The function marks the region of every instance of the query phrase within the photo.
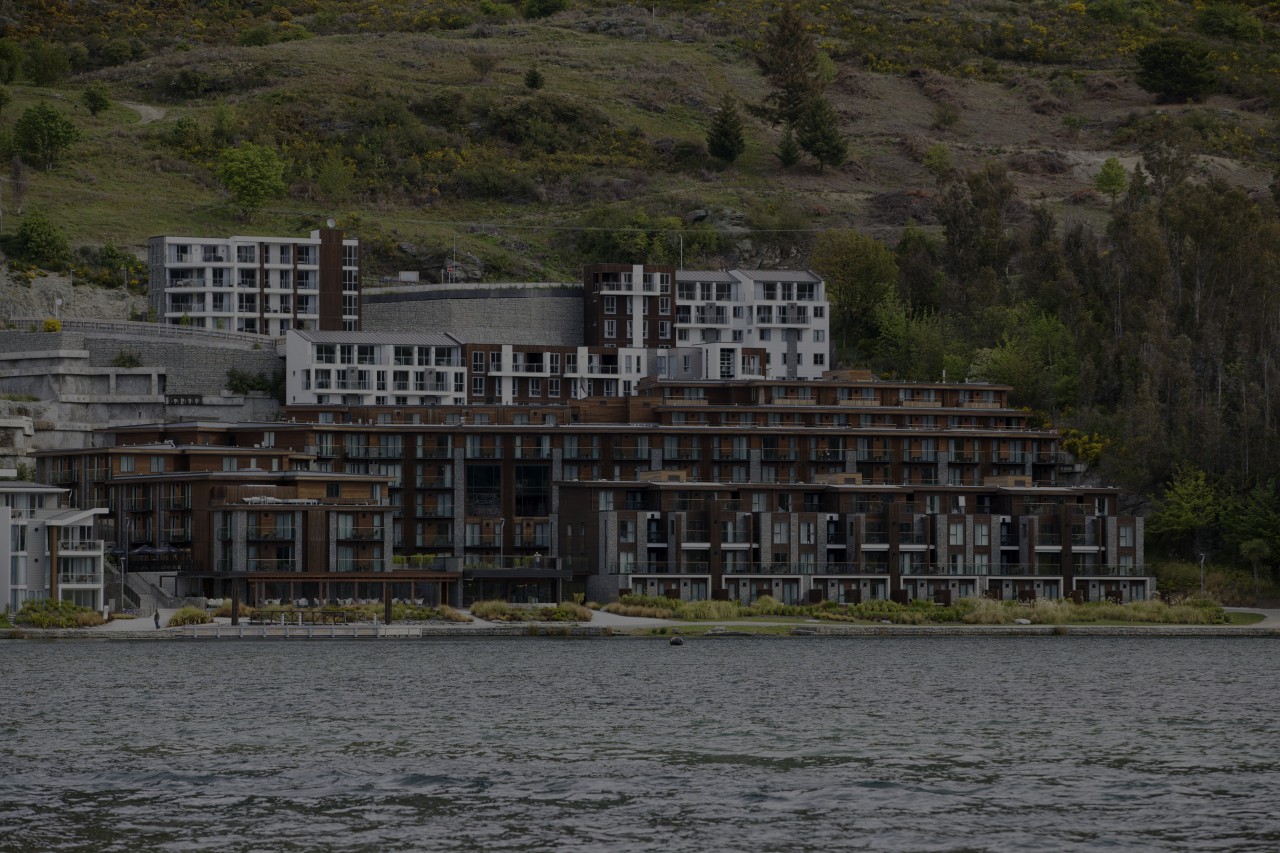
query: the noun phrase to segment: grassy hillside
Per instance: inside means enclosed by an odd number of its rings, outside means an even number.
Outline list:
[[[777,155],[782,131],[746,113],[747,151],[730,167],[708,156],[704,139],[713,109],[727,92],[750,108],[770,91],[755,59],[769,32],[773,5],[670,0],[641,7],[585,0],[264,3],[182,2],[100,5],[47,0],[0,8],[0,64],[11,100],[0,113],[0,151],[9,161],[22,112],[44,101],[72,117],[83,137],[52,170],[31,170],[19,217],[12,180],[4,183],[4,244],[38,210],[83,249],[77,279],[116,280],[95,252],[106,243],[138,249],[151,233],[304,233],[331,215],[364,240],[371,275],[418,268],[429,281],[456,251],[466,279],[571,280],[584,260],[683,261],[688,266],[815,266],[832,286],[839,361],[906,378],[970,377],[1010,383],[1017,402],[1068,428],[1069,444],[1103,478],[1159,499],[1171,482],[1207,483],[1211,492],[1191,516],[1168,509],[1158,537],[1170,550],[1237,557],[1248,540],[1262,538],[1280,554],[1280,370],[1272,351],[1280,326],[1280,6],[1155,0],[919,0],[798,3],[818,44],[825,89],[850,152],[842,166],[820,169],[810,158],[784,169]],[[214,174],[222,153],[246,142],[266,146],[284,159],[287,191],[243,222]],[[1156,48],[1188,51],[1197,97],[1160,96],[1138,85],[1138,67]],[[1093,185],[1107,159],[1116,157],[1129,184],[1107,199]],[[104,88],[113,106],[92,116],[81,98],[92,85]],[[1168,67],[1142,78],[1149,89],[1170,81]],[[1247,499],[1254,522],[1228,523]]]
[[[727,170],[705,156],[703,140],[710,112],[723,92],[755,104],[766,90],[752,59],[768,7],[763,4],[666,3],[648,9],[581,3],[549,17],[529,21],[505,3],[265,3],[252,14],[230,4],[155,3],[157,15],[123,7],[107,26],[83,4],[45,3],[46,14],[26,16],[13,37],[32,54],[33,39],[57,39],[80,71],[45,87],[18,82],[2,121],[8,125],[30,103],[47,98],[72,113],[86,134],[61,168],[33,176],[25,207],[45,210],[79,243],[138,245],[153,232],[301,231],[332,214],[386,250],[374,257],[384,270],[431,265],[455,249],[471,258],[471,274],[489,278],[570,278],[581,261],[636,242],[583,231],[583,227],[647,229],[642,251],[674,258],[683,228],[687,264],[804,264],[806,230],[851,226],[892,238],[910,213],[927,224],[936,180],[921,162],[930,145],[945,144],[960,171],[994,160],[1010,163],[1022,198],[1047,203],[1081,218],[1101,220],[1106,206],[1081,193],[1106,155],[1135,156],[1140,143],[1158,133],[1182,137],[1236,183],[1265,187],[1275,153],[1273,115],[1239,108],[1269,96],[1275,42],[1208,41],[1229,57],[1222,93],[1199,105],[1159,106],[1130,81],[1133,47],[1172,28],[1195,28],[1191,3],[921,3],[804,4],[836,71],[828,92],[852,144],[850,162],[838,170],[778,166],[779,131],[749,118],[746,156]],[[272,145],[285,156],[290,192],[247,223],[239,222],[210,171],[219,151],[244,140]],[[117,104],[95,119],[77,101],[82,88],[93,81],[105,83]],[[125,101],[159,107],[163,115],[145,123]],[[523,75],[535,65],[546,78],[542,90],[527,89]],[[416,258],[391,251],[400,242],[413,247]],[[692,229],[690,212],[711,213]]]

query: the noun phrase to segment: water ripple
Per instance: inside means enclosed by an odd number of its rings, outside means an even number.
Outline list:
[[[1268,664],[1271,641],[1246,639],[990,638],[868,638],[807,643],[753,638],[690,641],[676,653],[655,641],[545,642],[498,638],[395,643],[5,644],[7,724],[0,734],[0,851],[527,850],[800,851],[1273,851],[1280,848],[1280,744],[1272,720],[1280,689]],[[86,685],[70,698],[58,685]]]

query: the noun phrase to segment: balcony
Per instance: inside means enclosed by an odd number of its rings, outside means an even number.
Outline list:
[[[441,488],[452,488],[453,484],[451,475],[447,476],[441,476],[425,476],[416,478],[415,484],[418,489],[430,488],[436,489]]]
[[[842,463],[845,458],[846,451],[842,449],[816,449],[811,452],[810,459],[814,462],[837,463]]]
[[[712,459],[717,462],[734,461],[749,461],[750,455],[748,448],[735,448],[731,449],[717,448],[712,451]]]
[[[567,448],[562,455],[565,461],[597,460],[600,458],[600,453],[599,448],[593,447]]]
[[[249,558],[246,565],[248,572],[294,572],[300,569],[296,560],[291,558],[279,559],[265,559]]]
[[[935,450],[909,450],[904,453],[904,461],[912,463],[936,463],[939,453]]]
[[[247,538],[251,540],[286,541],[290,541],[296,538],[296,532],[295,528],[258,527],[252,526],[248,529]]]
[[[551,451],[549,447],[520,447],[515,449],[515,458],[525,460],[545,460],[551,458]]]
[[[768,462],[784,462],[795,461],[798,455],[796,449],[778,448],[765,448],[762,452],[762,460]]]
[[[982,453],[977,451],[963,450],[950,452],[948,456],[950,464],[976,464],[982,462]]]
[[[454,449],[450,446],[425,446],[417,449],[416,453],[416,457],[420,459],[452,459]]]
[[[679,448],[672,450],[664,451],[663,457],[665,461],[699,461],[701,458],[701,451],[697,448]]]
[[[501,448],[489,446],[474,446],[466,448],[466,459],[497,459],[502,457]]]
[[[100,586],[103,582],[103,574],[98,572],[76,572],[59,572],[58,577],[58,582],[60,586]]]
[[[900,546],[909,545],[922,546],[928,544],[928,538],[926,534],[922,533],[900,533],[898,541]]]
[[[148,512],[154,509],[154,502],[150,499],[139,499],[135,498],[124,501],[121,507],[128,512]]]
[[[50,473],[48,477],[50,484],[59,485],[76,482],[78,474],[74,471],[57,470]]]
[[[333,570],[340,572],[377,572],[388,571],[390,567],[389,561],[382,559],[339,559]]]
[[[383,540],[385,534],[385,528],[380,526],[357,526],[353,527],[340,527],[337,532],[338,540],[371,541]]]
[[[418,538],[418,548],[441,548],[452,549],[453,545],[453,535],[442,534],[440,535],[423,536]]]
[[[371,383],[367,380],[353,380],[339,379],[334,382],[334,389],[340,391],[367,391],[371,389]]]
[[[103,551],[104,545],[104,540],[98,539],[60,539],[58,543],[58,549],[60,554],[82,553],[98,553]]]
[[[418,508],[417,517],[438,518],[452,518],[454,515],[454,506],[451,504],[436,504],[432,505],[423,505]]]
[[[352,445],[346,447],[346,457],[354,459],[397,459],[403,456],[403,448],[399,446],[381,447],[383,446]]]
[[[992,457],[992,463],[1000,465],[1025,465],[1029,458],[1030,454],[1023,452],[1008,452],[996,451]]]
[[[614,446],[612,454],[614,460],[648,460],[650,453],[649,448],[640,446]]]
[[[501,540],[497,534],[466,534],[464,541],[464,547],[471,548],[498,548]]]
[[[1078,566],[1073,568],[1071,573],[1075,577],[1144,577],[1150,574],[1142,565],[1095,565],[1091,566]]]
[[[310,445],[306,446],[305,451],[307,454],[316,456],[322,458],[336,458],[339,454],[338,446],[327,444],[322,445]]]
[[[176,542],[192,542],[191,527],[171,527],[163,530],[162,535],[164,540],[169,543]]]
[[[860,449],[856,451],[856,461],[861,462],[891,463],[894,457],[893,451],[886,449]]]

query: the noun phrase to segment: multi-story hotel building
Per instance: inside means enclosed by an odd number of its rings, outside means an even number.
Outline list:
[[[160,236],[149,239],[149,301],[162,323],[280,336],[291,330],[353,331],[360,329],[360,263],[358,239],[344,239],[342,231],[328,227],[311,232],[310,238],[239,236],[227,238]]]
[[[700,347],[734,344],[764,351],[763,374],[769,378],[818,379],[829,367],[829,313],[823,280],[812,272],[780,270],[685,271],[662,265],[596,264],[584,268],[584,338],[587,345],[649,348]],[[731,349],[719,349],[708,356],[708,377],[741,378],[732,371],[736,356]]]
[[[290,331],[286,336],[286,402],[297,405],[416,406],[466,403],[466,371],[461,343],[449,335],[424,333],[327,332]]]
[[[141,464],[165,476],[163,442],[170,441],[208,473],[209,493],[190,497],[191,512],[209,514],[208,530],[226,529],[212,516],[228,511],[223,493],[235,482],[263,482],[270,467],[326,485],[355,477],[383,514],[377,566],[396,580],[421,563],[440,569],[436,590],[464,601],[492,597],[550,600],[577,590],[602,600],[632,589],[696,598],[729,597],[748,601],[766,592],[784,600],[959,596],[1145,598],[1155,590],[1143,561],[1141,519],[1119,514],[1115,489],[1077,484],[1078,466],[1060,449],[1058,433],[1033,426],[1024,412],[1008,407],[1006,387],[980,384],[884,382],[856,373],[819,380],[641,380],[633,396],[516,405],[352,406],[336,403],[288,407],[286,422],[266,424],[171,424],[121,428],[102,440],[107,449],[42,453],[39,472],[73,486],[84,499],[110,502],[117,520],[111,537],[126,535],[122,507],[131,507]],[[260,564],[228,562],[212,541],[223,537],[178,524],[195,562],[177,570],[192,589],[220,595],[234,578],[271,597],[320,595],[319,580],[336,582],[364,557],[327,548],[255,557],[288,561],[291,571],[264,571]],[[157,549],[176,546],[154,500],[165,500],[164,492],[143,500],[149,540]],[[154,480],[180,488],[196,479],[185,470]],[[137,456],[128,472],[114,457]],[[135,517],[129,541],[143,529]]]
[[[27,601],[53,598],[98,610],[104,604],[103,587],[104,542],[94,533],[95,517],[106,513],[105,509],[77,509],[75,503],[65,502],[68,489],[12,480],[0,481],[0,530],[6,531],[0,538],[0,561],[7,569],[0,573],[0,605],[15,613]]]

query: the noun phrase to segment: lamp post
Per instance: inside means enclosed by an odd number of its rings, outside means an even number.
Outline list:
[[[1202,553],[1199,555],[1200,583],[1200,593],[1202,596],[1205,594],[1204,565],[1206,557],[1206,553]]]

